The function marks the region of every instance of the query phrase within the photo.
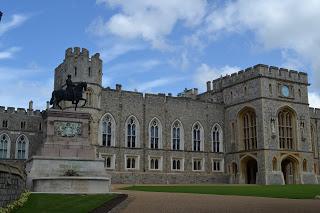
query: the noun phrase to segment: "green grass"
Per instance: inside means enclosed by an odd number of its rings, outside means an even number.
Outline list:
[[[153,192],[164,192],[187,193],[205,194],[226,195],[251,196],[260,197],[282,198],[299,199],[313,199],[316,195],[320,195],[320,185],[272,185],[268,186],[260,185],[252,185],[248,186],[242,185],[237,186],[235,185],[182,185],[160,186],[148,186],[144,185],[142,186],[138,185],[124,188],[126,190],[144,191]]]
[[[106,194],[84,195],[55,194],[31,194],[28,200],[22,208],[16,210],[15,212],[20,213],[29,213],[27,212],[34,213],[61,213],[65,212],[72,213],[85,213],[98,207],[115,197],[117,195]]]

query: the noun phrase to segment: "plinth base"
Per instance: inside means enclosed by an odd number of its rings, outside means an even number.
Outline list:
[[[92,160],[76,158],[77,157],[69,158],[53,157],[35,156],[27,161],[26,169],[27,173],[27,185],[28,189],[34,192],[59,193],[108,193],[111,189],[111,179],[104,167],[104,160]],[[70,174],[75,176],[69,176]]]

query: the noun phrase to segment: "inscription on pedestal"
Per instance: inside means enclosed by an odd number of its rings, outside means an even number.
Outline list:
[[[58,121],[55,121],[54,124],[55,135],[65,137],[74,137],[80,135],[81,135],[81,123],[77,122]]]

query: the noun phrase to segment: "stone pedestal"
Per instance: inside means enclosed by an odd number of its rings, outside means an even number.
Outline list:
[[[44,134],[45,136],[43,145],[36,155],[29,159],[26,166],[28,176],[27,181],[27,187],[32,191],[36,192],[59,193],[106,193],[111,191],[111,180],[104,167],[104,161],[100,159],[96,159],[96,155],[95,148],[89,143],[89,128],[90,114],[77,112],[65,112],[58,110],[48,110],[45,115],[45,125]]]

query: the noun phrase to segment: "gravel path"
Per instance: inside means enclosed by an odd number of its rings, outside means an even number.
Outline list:
[[[320,213],[320,200],[300,200],[286,199],[264,198],[254,197],[232,196],[209,195],[174,193],[151,192],[129,191],[124,191],[114,190],[116,191],[125,193],[129,195],[129,198],[113,210],[112,213],[118,212],[125,213],[181,213],[191,212],[202,213],[225,212],[229,213],[233,212],[242,213],[251,213],[255,212],[264,213],[262,212],[271,213],[279,213],[277,212],[286,213],[298,213],[303,212],[307,213],[311,212]]]

